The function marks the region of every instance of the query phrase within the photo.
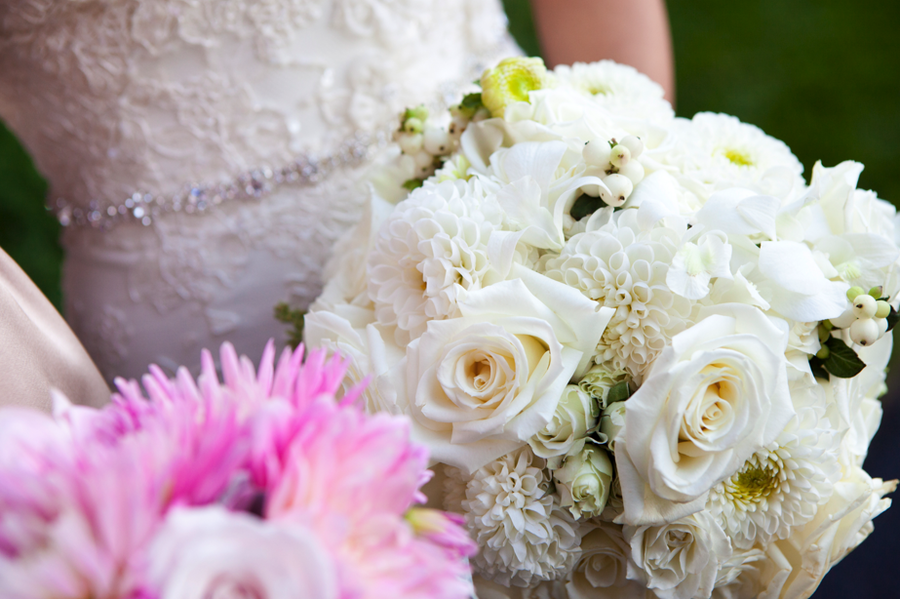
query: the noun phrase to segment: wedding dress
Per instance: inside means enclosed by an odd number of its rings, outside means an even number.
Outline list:
[[[50,205],[65,226],[63,240],[67,253],[63,282],[68,319],[106,378],[140,376],[151,362],[170,370],[181,364],[197,367],[201,349],[231,340],[239,351],[257,360],[268,338],[284,339],[284,325],[273,320],[273,305],[282,300],[305,308],[320,291],[320,272],[335,238],[357,219],[364,196],[357,183],[368,162],[383,149],[397,115],[406,106],[446,104],[490,62],[514,51],[499,0],[6,0],[0,4],[0,114],[23,142],[50,183]]]

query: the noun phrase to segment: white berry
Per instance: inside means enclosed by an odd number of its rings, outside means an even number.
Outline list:
[[[645,170],[639,161],[632,160],[619,170],[619,174],[626,176],[634,185],[638,184],[645,177]]]
[[[617,144],[610,151],[610,163],[617,168],[623,168],[631,160],[632,156],[631,151],[625,145]]]
[[[599,167],[605,171],[610,166],[609,162],[610,158],[610,147],[607,142],[600,140],[596,140],[586,144],[583,150],[582,154],[585,161],[588,165]]]
[[[399,136],[397,141],[401,149],[404,153],[412,156],[418,153],[422,149],[423,143],[423,135],[419,133],[417,134],[403,134]]]
[[[830,322],[837,328],[844,329],[852,325],[857,319],[856,315],[853,308],[849,308],[838,317],[830,319]]]
[[[856,343],[863,346],[868,346],[878,340],[879,336],[879,327],[875,320],[870,318],[867,318],[858,320],[851,325],[849,329],[851,340]]]
[[[636,158],[643,152],[644,148],[643,142],[638,137],[631,135],[626,135],[619,143],[629,149],[631,153],[631,158]]]
[[[612,174],[603,179],[613,198],[613,203],[606,202],[613,206],[621,206],[631,194],[634,186],[631,180],[627,177],[621,174]]]
[[[858,318],[865,318],[870,319],[875,316],[877,309],[877,302],[875,298],[867,294],[859,294],[853,301],[853,309]]]
[[[423,145],[425,150],[435,156],[440,156],[449,153],[450,149],[450,136],[444,129],[437,127],[428,127],[425,131],[423,141]]]

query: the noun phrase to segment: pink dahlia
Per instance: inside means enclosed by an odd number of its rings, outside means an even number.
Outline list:
[[[258,370],[227,343],[221,347],[222,382],[208,351],[203,354],[201,375],[196,380],[181,368],[173,380],[154,366],[141,382],[119,380],[111,404],[100,411],[76,406],[56,397],[54,418],[25,410],[0,410],[0,597],[15,599],[153,599],[252,588],[259,598],[290,596],[298,589],[317,589],[337,599],[380,597],[467,598],[471,590],[463,557],[472,551],[453,519],[410,509],[422,497],[419,488],[428,478],[426,449],[410,443],[408,424],[401,416],[365,416],[357,402],[361,388],[351,389],[339,402],[336,397],[346,370],[346,361],[322,352],[284,351],[276,364],[274,346],[268,344]],[[268,558],[241,560],[243,541],[282,547]],[[282,572],[294,573],[281,586]],[[184,550],[187,540],[198,550]]]

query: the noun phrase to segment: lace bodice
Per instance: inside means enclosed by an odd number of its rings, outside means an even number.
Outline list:
[[[405,106],[430,102],[472,80],[486,62],[513,51],[499,0],[6,0],[0,3],[0,114],[23,141],[50,184],[51,202],[62,196],[75,207],[110,203],[140,192],[167,194],[192,183],[215,183],[254,168],[279,168],[305,152],[327,152],[358,132],[384,128]],[[178,363],[197,364],[200,349],[228,339],[253,358],[267,337],[280,335],[281,326],[270,317],[273,304],[284,299],[305,306],[316,296],[321,286],[319,273],[334,239],[357,219],[364,196],[355,185],[366,165],[342,168],[314,186],[283,185],[258,202],[227,202],[204,215],[166,214],[147,227],[126,223],[106,232],[87,228],[67,231],[63,241],[69,253],[63,276],[68,318],[105,375],[138,376],[150,361],[169,368]]]
[[[126,197],[136,190],[160,192],[189,181],[215,181],[254,166],[280,166],[304,149],[320,149],[360,129],[371,130],[383,124],[408,103],[461,77],[472,59],[498,47],[505,31],[501,13],[493,1],[479,0],[7,0],[0,5],[0,112],[33,154],[40,170],[50,178],[51,193],[85,205],[89,200]]]

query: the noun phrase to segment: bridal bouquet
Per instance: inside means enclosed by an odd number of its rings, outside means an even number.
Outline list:
[[[275,367],[273,346],[267,347],[258,373],[226,343],[221,352],[225,383],[219,382],[211,356],[205,353],[203,372],[196,383],[184,369],[171,381],[156,367],[143,380],[146,398],[136,382],[117,381],[120,392],[104,410],[75,407],[57,397],[55,419],[37,411],[9,408],[0,411],[0,597],[7,599],[296,599],[469,598],[471,590],[465,558],[475,550],[455,516],[413,505],[422,499],[418,489],[428,478],[426,449],[410,443],[406,421],[387,415],[367,416],[353,403],[359,387],[337,402],[334,395],[344,375],[343,361],[315,351],[303,365],[303,351],[285,352]]]
[[[855,188],[862,165],[848,161],[830,169],[817,164],[807,186],[800,164],[783,143],[728,115],[701,113],[690,120],[675,118],[659,87],[630,68],[606,62],[546,70],[539,59],[513,58],[483,73],[480,91],[467,96],[447,114],[431,114],[423,107],[408,110],[396,135],[400,153],[373,175],[369,213],[337,247],[324,292],[305,319],[306,341],[351,356],[350,380],[374,379],[363,393],[368,411],[409,415],[414,439],[428,446],[445,480],[431,496],[462,516],[480,551],[472,560],[479,597],[801,598],[810,596],[828,570],[867,536],[896,484],[871,477],[860,467],[878,425],[900,285],[894,209],[872,192]]]

